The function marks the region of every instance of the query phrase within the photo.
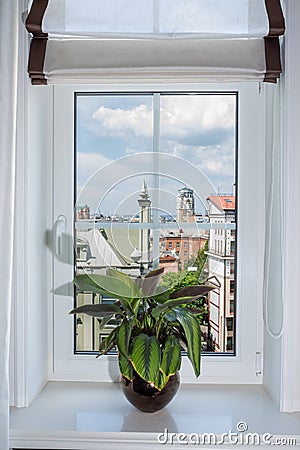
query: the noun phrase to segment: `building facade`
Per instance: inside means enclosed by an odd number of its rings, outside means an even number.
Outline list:
[[[209,317],[208,336],[206,337],[212,350],[223,352],[234,352],[235,302],[235,229],[226,229],[222,228],[210,229],[209,237],[209,241],[207,254],[208,258],[208,274],[211,281],[217,288],[209,293],[208,302]],[[208,213],[210,223],[217,225],[231,224],[235,224],[235,196],[215,195],[207,198],[209,209]]]

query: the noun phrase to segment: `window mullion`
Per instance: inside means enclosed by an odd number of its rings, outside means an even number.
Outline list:
[[[152,209],[154,226],[153,229],[153,268],[155,269],[159,267],[159,238],[160,234],[159,223],[160,214],[159,210],[160,200],[160,165],[159,161],[160,141],[160,94],[156,93],[155,92],[153,100],[153,207]]]

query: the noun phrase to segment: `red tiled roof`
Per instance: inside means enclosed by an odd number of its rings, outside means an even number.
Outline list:
[[[225,211],[231,210],[235,210],[235,196],[228,196],[217,195],[213,196],[210,196],[206,199],[210,201],[218,208]]]
[[[159,259],[159,261],[163,263],[164,262],[175,262],[176,260],[176,258],[170,255],[164,255],[166,256],[161,256]]]

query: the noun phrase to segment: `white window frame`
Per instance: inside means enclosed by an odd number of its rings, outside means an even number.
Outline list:
[[[70,285],[73,275],[72,257],[73,253],[72,235],[73,231],[73,194],[74,114],[74,92],[165,92],[226,92],[239,91],[238,120],[239,124],[238,161],[239,186],[238,197],[238,216],[239,214],[237,249],[238,256],[236,288],[237,298],[236,319],[237,347],[235,356],[220,355],[204,356],[202,360],[202,373],[199,379],[195,379],[190,362],[184,357],[181,372],[181,381],[191,383],[262,383],[262,373],[259,361],[262,357],[262,289],[264,226],[264,165],[265,121],[264,90],[259,83],[200,84],[196,83],[181,84],[168,83],[150,84],[140,83],[132,84],[113,84],[74,86],[58,85],[54,87],[53,186],[53,221],[62,215],[67,219],[63,236],[64,248],[62,257],[53,256],[53,275],[54,283],[50,306],[53,325],[50,335],[50,346],[53,350],[49,380],[116,381],[120,379],[116,355],[106,355],[97,359],[92,355],[73,355],[73,318],[67,314],[73,306],[73,295]],[[54,294],[69,284],[69,295]]]

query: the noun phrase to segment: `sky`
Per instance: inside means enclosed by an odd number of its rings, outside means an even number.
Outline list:
[[[154,117],[153,95],[115,95],[79,94],[76,99],[76,127],[77,179],[77,205],[90,204],[92,213],[97,212],[104,214],[134,214],[138,212],[138,199],[144,179],[147,183],[153,207],[166,214],[175,214],[178,189],[187,186],[194,190],[196,205],[196,212],[201,212],[205,209],[207,196],[213,193],[232,193],[235,177],[236,95],[227,94],[185,94],[177,95],[165,94],[160,96],[160,113]],[[153,139],[154,121],[160,136],[157,140]],[[159,176],[152,175],[154,171],[159,172]]]

